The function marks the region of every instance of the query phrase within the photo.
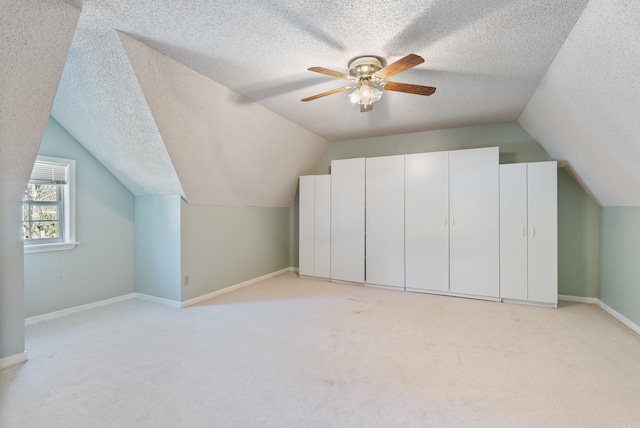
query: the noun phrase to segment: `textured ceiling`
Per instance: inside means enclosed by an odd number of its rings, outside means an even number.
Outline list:
[[[603,204],[639,205],[638,148],[638,3],[625,0],[505,0],[325,1],[320,5],[294,0],[256,0],[251,2],[195,0],[67,0],[82,11],[51,114],[135,194],[182,194],[190,203],[273,206],[288,205],[294,192],[296,174],[308,172],[330,141],[518,120],[554,157],[566,159]],[[388,91],[369,113],[360,113],[344,92],[303,104],[299,99],[344,85],[344,81],[305,71],[310,65],[345,71],[349,59],[362,54],[380,55],[390,63],[411,52],[423,56],[426,62],[390,80],[438,87],[431,98]],[[37,20],[19,19],[25,34],[42,32],[41,38],[56,41],[57,30]],[[60,3],[30,0],[24,4],[56,6]],[[42,50],[54,55],[63,49],[49,49],[43,41]]]
[[[121,38],[174,165],[183,182],[187,201],[196,205],[249,206],[289,206],[294,197],[298,176],[313,169],[316,159],[321,156],[327,145],[327,141],[255,103],[243,102],[238,94],[123,34]],[[234,99],[241,102],[228,102]]]
[[[421,0],[385,2],[379,1],[325,1],[320,5],[296,0],[220,1],[199,0],[167,2],[150,0],[81,1],[84,14],[95,16],[94,22],[85,26],[94,27],[99,22],[129,34],[162,53],[331,141],[361,137],[512,120],[517,119],[588,0],[541,1],[537,0],[485,0],[481,1]],[[386,93],[373,112],[365,115],[349,102],[345,93],[302,104],[299,99],[343,85],[343,81],[305,71],[309,66],[322,66],[344,72],[350,58],[364,54],[376,54],[392,62],[409,53],[416,53],[426,58],[423,65],[397,76],[393,80],[439,87],[434,97],[423,97],[399,93]],[[95,40],[95,50],[103,54],[102,40]]]
[[[134,194],[165,194],[184,195],[180,183],[141,90],[113,25],[99,18],[96,11],[85,5],[77,28],[51,112],[58,122],[77,139]]]
[[[550,155],[557,159],[567,159],[573,169],[602,205],[621,205],[640,206],[640,2],[620,0],[592,0],[577,23],[518,122],[528,133],[541,142]]]
[[[289,205],[294,194],[296,175],[310,171],[329,141],[468,125],[516,120],[586,4],[586,0],[542,2],[538,0],[432,1],[326,1],[320,6],[294,0],[263,0],[247,2],[198,0],[163,2],[152,0],[74,0],[83,11],[51,114],[135,194],[171,193],[184,195],[190,203],[273,206]],[[303,97],[341,86],[343,81],[305,71],[312,65],[343,71],[351,57],[372,53],[393,62],[410,52],[423,56],[427,62],[392,79],[396,81],[437,86],[439,91],[429,97],[387,92],[371,113],[363,114],[341,94],[301,104]],[[124,49],[117,32],[144,44],[161,56],[139,47]]]
[[[0,0],[0,184],[0,201],[20,201],[32,170],[48,118],[51,106],[74,32],[80,11],[61,1],[48,1],[26,0],[22,1]]]

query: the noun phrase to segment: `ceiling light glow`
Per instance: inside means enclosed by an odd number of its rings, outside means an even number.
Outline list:
[[[366,105],[370,105],[377,101],[381,99],[383,91],[381,87],[377,84],[371,81],[360,81],[357,87],[349,96],[352,103],[357,104]]]

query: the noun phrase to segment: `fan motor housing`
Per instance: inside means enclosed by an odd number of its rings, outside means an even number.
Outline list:
[[[357,78],[371,78],[374,74],[385,66],[385,61],[380,57],[367,55],[354,58],[349,62],[348,66],[350,75]]]

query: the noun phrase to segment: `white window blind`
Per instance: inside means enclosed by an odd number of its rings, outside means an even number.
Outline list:
[[[23,220],[22,228],[25,254],[61,250],[70,250],[77,245],[75,233],[75,160],[38,155],[23,198]]]
[[[51,185],[60,184],[67,184],[68,180],[68,164],[60,164],[40,161],[36,161],[29,181],[35,184],[47,184]]]

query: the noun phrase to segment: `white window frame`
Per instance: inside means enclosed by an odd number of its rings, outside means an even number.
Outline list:
[[[75,164],[75,160],[48,156],[37,156],[36,162],[45,162],[63,164],[68,165],[68,177],[67,184],[61,186],[63,194],[63,233],[62,240],[57,242],[44,243],[36,241],[24,241],[24,254],[54,251],[71,250],[79,243],[76,240],[76,222],[75,211],[76,205]]]

